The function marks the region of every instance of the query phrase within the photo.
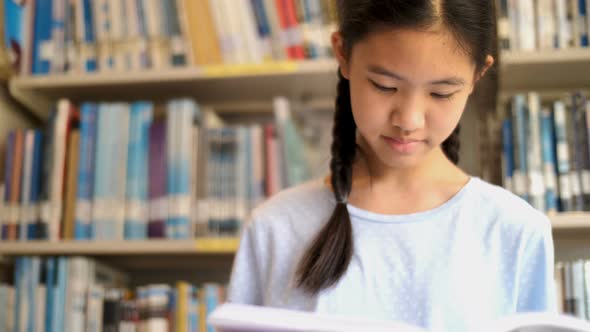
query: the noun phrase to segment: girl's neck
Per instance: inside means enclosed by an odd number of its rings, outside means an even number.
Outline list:
[[[388,214],[404,214],[425,211],[441,205],[452,197],[464,187],[470,177],[459,168],[446,158],[442,150],[438,149],[438,151],[434,150],[420,166],[410,169],[376,168],[365,155],[360,154],[353,166],[353,178],[352,189],[348,199],[349,204],[377,213]]]

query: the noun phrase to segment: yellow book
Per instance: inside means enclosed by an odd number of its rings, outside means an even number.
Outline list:
[[[177,300],[176,317],[175,332],[188,332],[188,304],[190,293],[191,285],[184,281],[178,281],[177,284]]]
[[[63,225],[64,225],[63,232],[63,239],[70,240],[74,238],[75,210],[78,173],[79,144],[80,138],[80,132],[77,130],[73,130],[70,135],[68,144],[65,191],[65,201]]]
[[[188,32],[193,64],[198,65],[210,65],[223,63],[217,32],[215,28],[208,0],[184,0],[183,4],[187,15],[186,20],[188,27]]]

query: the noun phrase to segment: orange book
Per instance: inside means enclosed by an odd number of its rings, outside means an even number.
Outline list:
[[[70,240],[74,238],[75,209],[78,174],[79,143],[80,139],[80,135],[79,130],[72,130],[69,138],[66,163],[66,172],[65,195],[64,199],[65,203],[64,209],[63,230],[63,239]]]
[[[186,22],[190,45],[192,52],[192,60],[194,65],[207,65],[222,64],[223,62],[220,45],[219,46],[218,34],[215,28],[208,0],[184,0],[181,5],[184,6],[184,21]]]
[[[19,220],[18,207],[20,200],[24,151],[24,131],[20,129],[16,131],[15,138],[15,146],[13,158],[12,176],[10,196],[11,213],[9,217],[9,221],[7,233],[7,240],[18,240]]]

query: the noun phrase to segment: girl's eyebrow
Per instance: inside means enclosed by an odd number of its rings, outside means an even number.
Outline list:
[[[407,79],[401,75],[389,70],[377,65],[369,65],[368,71],[375,74],[389,77],[398,80],[403,81],[407,81]],[[458,86],[461,85],[465,85],[465,80],[459,77],[449,77],[442,79],[428,82],[429,85],[454,85]]]

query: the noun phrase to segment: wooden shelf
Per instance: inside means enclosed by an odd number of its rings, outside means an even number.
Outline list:
[[[232,254],[236,252],[239,244],[239,238],[235,237],[224,237],[220,238],[200,238],[189,240],[166,240],[116,241],[69,241],[55,242],[39,241],[17,242],[0,242],[0,255],[79,255],[102,256],[125,256],[148,255],[184,255],[207,254]]]
[[[551,221],[553,230],[557,231],[562,230],[585,230],[590,231],[590,213],[586,212],[566,212],[568,213],[548,214]]]
[[[533,90],[571,90],[590,87],[590,48],[537,51],[505,51],[500,54],[499,65],[499,88],[504,93],[512,93]]]
[[[46,118],[51,105],[59,98],[66,97],[74,101],[128,101],[144,99],[155,100],[165,100],[170,98],[192,96],[200,103],[209,105],[267,101],[271,98],[279,95],[291,98],[314,98],[331,97],[335,95],[337,79],[337,62],[332,59],[321,60],[243,65],[229,65],[183,68],[174,68],[158,71],[100,73],[92,74],[67,74],[61,75],[17,77],[10,81],[10,90],[12,95],[34,111],[42,119]]]

